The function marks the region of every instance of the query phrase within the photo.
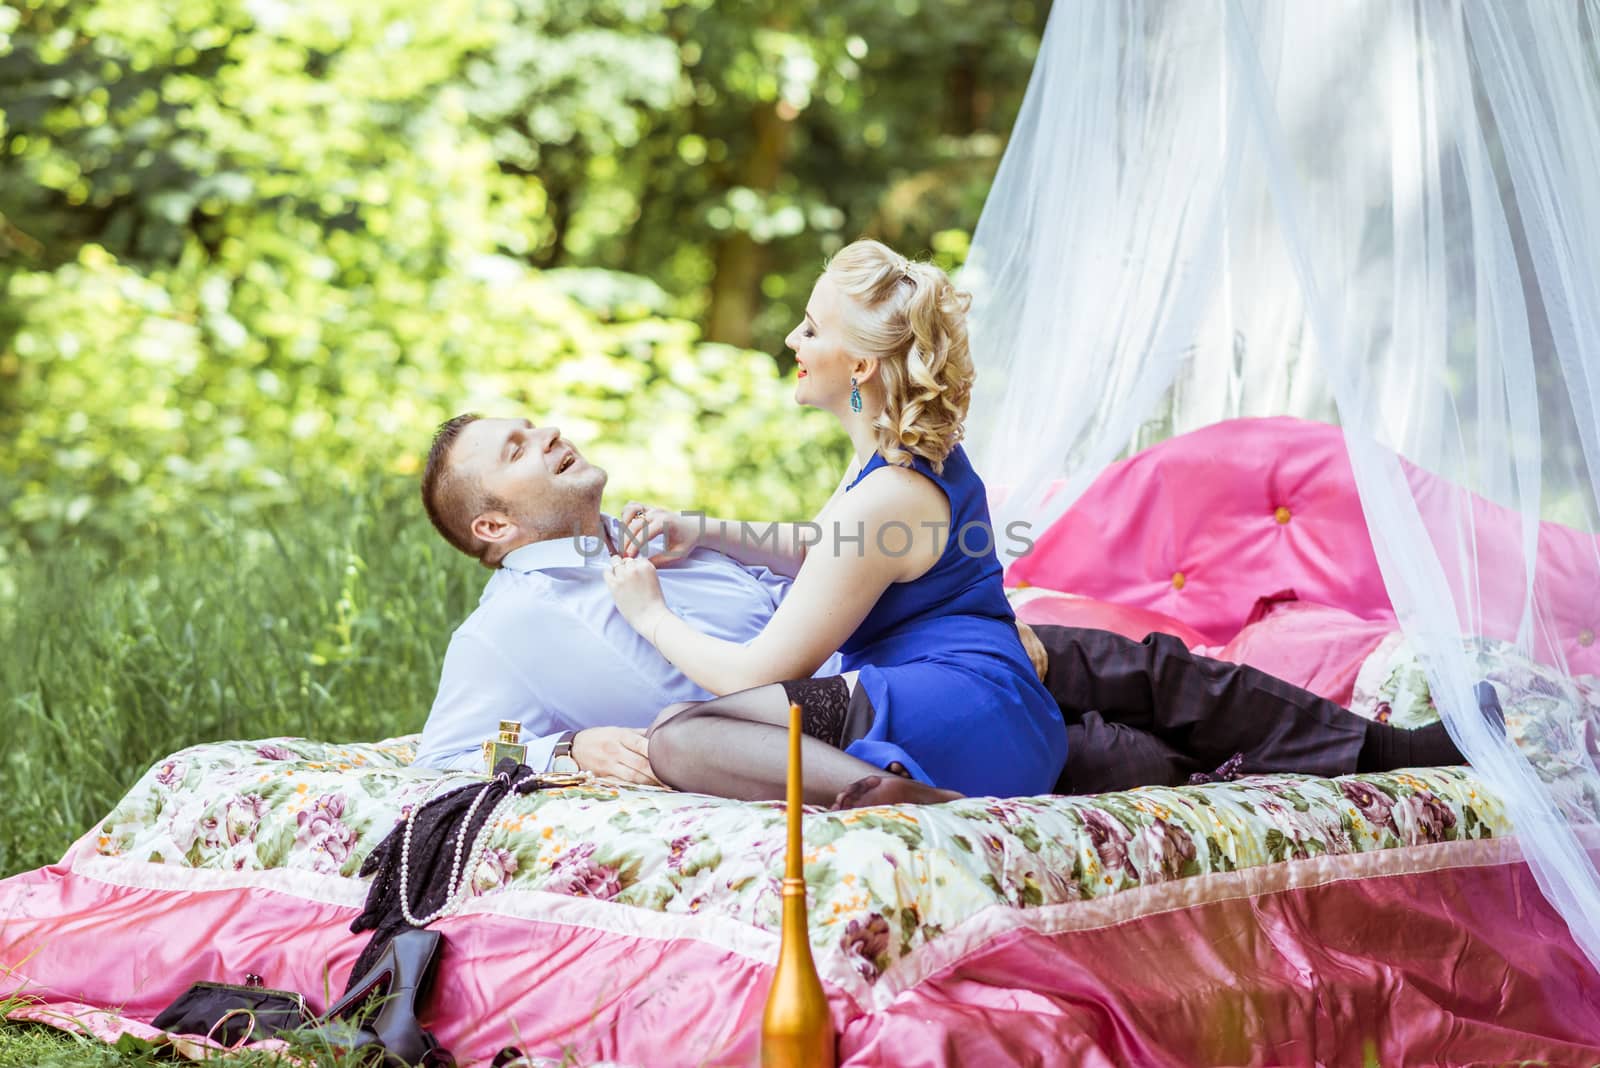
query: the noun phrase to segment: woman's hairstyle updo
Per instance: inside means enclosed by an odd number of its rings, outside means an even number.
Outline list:
[[[972,296],[956,289],[943,270],[928,262],[912,262],[875,240],[859,240],[845,247],[828,262],[825,272],[848,299],[843,316],[846,350],[853,355],[876,359],[886,398],[885,410],[875,419],[879,451],[890,464],[910,465],[912,452],[925,458],[937,473],[942,473],[944,460],[962,437],[974,376],[965,321]]]

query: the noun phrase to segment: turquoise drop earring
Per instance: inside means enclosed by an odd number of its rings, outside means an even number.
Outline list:
[[[862,411],[862,402],[856,380],[852,375],[851,382],[852,389],[850,399],[851,411],[858,413]]]

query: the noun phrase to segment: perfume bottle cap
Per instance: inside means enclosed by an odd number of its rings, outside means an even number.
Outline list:
[[[514,744],[519,742],[522,725],[519,721],[499,721],[499,742]]]

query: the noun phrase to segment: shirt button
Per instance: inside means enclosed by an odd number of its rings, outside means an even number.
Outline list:
[[[1285,525],[1291,520],[1291,512],[1286,506],[1280,506],[1275,509],[1274,515],[1275,521],[1280,525]]]
[[[1173,573],[1171,580],[1172,587],[1177,590],[1183,589],[1186,583],[1185,575],[1180,571]]]
[[[1595,631],[1591,628],[1584,628],[1578,635],[1579,646],[1588,647],[1594,644],[1595,638]]]

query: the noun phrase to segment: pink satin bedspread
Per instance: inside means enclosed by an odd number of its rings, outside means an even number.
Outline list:
[[[881,1005],[864,1005],[830,989],[842,1066],[992,1065],[1461,1064],[1528,1060],[1577,1065],[1600,1059],[1600,986],[1508,841],[1493,839],[1394,849],[1342,858],[1320,857],[1166,883],[1022,916]],[[439,921],[448,946],[424,1021],[466,1064],[485,1063],[506,1045],[571,1063],[754,1065],[770,965],[758,956],[703,939],[652,934],[648,923],[601,926],[590,917],[539,920],[490,914]],[[310,993],[340,989],[361,942],[347,931],[355,905],[310,901],[300,893],[233,885],[223,872],[212,889],[172,888],[115,885],[54,865],[1,883],[0,959],[11,965],[0,992],[24,991],[42,999],[34,1008],[13,1014],[113,1038],[123,1032],[150,1037],[147,1021],[193,980],[259,972],[269,983]]]

